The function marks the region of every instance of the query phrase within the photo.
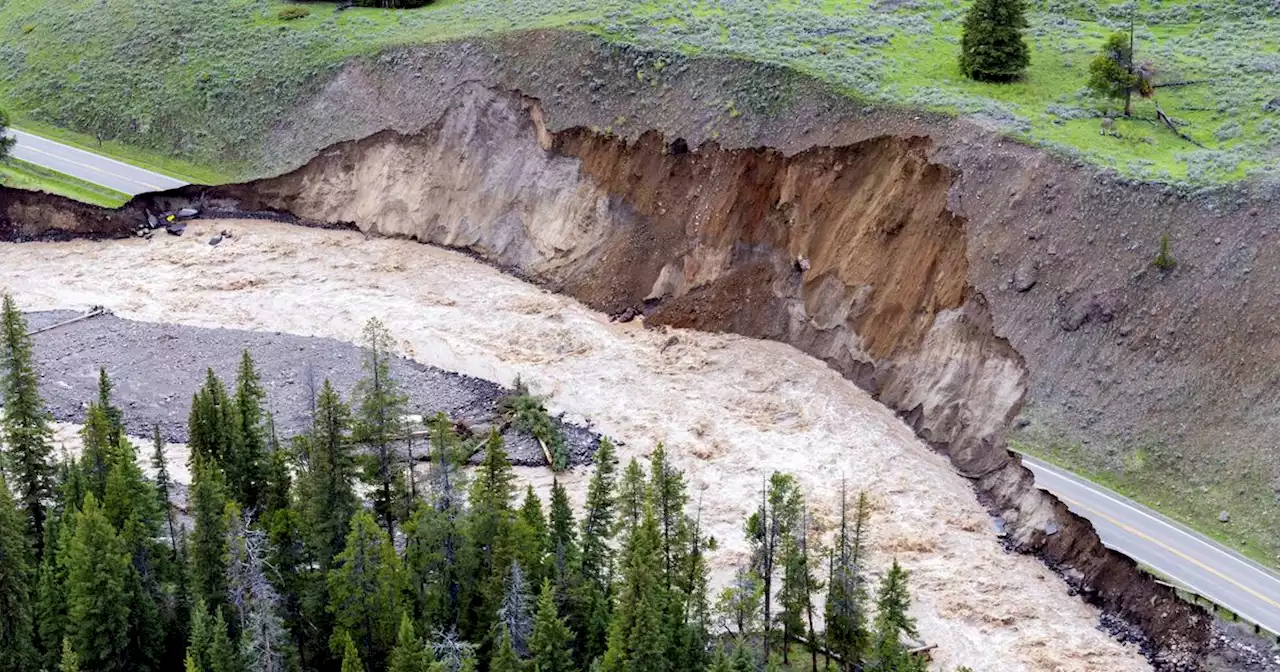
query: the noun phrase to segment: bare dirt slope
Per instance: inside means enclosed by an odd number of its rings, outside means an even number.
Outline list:
[[[1097,628],[1099,612],[1068,594],[1060,580],[1033,558],[1005,553],[967,481],[953,472],[948,460],[920,442],[908,427],[825,365],[783,344],[679,330],[646,330],[637,324],[615,324],[569,299],[540,290],[459,255],[405,241],[367,240],[357,233],[297,229],[275,224],[200,222],[187,237],[98,243],[85,241],[0,246],[0,290],[13,292],[25,309],[79,309],[99,303],[128,318],[205,326],[225,326],[354,340],[367,317],[378,315],[401,340],[406,354],[421,362],[492,380],[524,375],[538,391],[553,393],[552,408],[624,441],[623,456],[644,456],[657,441],[665,441],[678,458],[721,546],[715,567],[721,581],[747,555],[740,529],[762,475],[776,469],[795,472],[813,502],[829,517],[840,480],[876,491],[875,561],[882,565],[895,556],[912,571],[917,597],[914,611],[926,640],[939,643],[939,669],[966,663],[980,670],[1142,670],[1147,666],[1135,649],[1122,646]],[[207,234],[232,227],[236,238],[215,248],[205,244]]]

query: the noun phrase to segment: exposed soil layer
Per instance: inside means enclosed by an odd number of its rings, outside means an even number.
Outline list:
[[[205,379],[205,371],[210,368],[229,386],[234,380],[242,352],[248,350],[254,358],[280,436],[287,439],[307,429],[313,392],[326,379],[348,400],[356,382],[363,376],[361,350],[349,342],[287,334],[142,322],[106,315],[40,332],[33,337],[42,394],[56,422],[83,423],[84,408],[96,397],[99,367],[105,368],[115,387],[115,400],[124,413],[127,432],[135,436],[151,436],[153,426],[159,426],[166,443],[186,443],[191,399]],[[426,417],[441,412],[479,434],[504,424],[495,403],[511,391],[495,383],[425,365],[402,357],[392,359],[392,373],[409,399],[410,413]],[[534,439],[508,427],[502,434],[514,465],[545,466],[546,460]],[[589,463],[598,439],[591,431],[560,421],[573,464]],[[33,331],[78,316],[69,310],[28,313],[28,325]]]

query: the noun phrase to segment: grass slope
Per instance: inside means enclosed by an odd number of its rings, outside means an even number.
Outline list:
[[[0,162],[0,183],[6,186],[60,195],[83,202],[111,208],[119,207],[129,200],[128,195],[108,188],[86,182],[74,177],[20,160],[10,158]]]
[[[1135,176],[1192,188],[1232,182],[1250,176],[1280,176],[1280,113],[1262,109],[1280,90],[1280,9],[1270,0],[1199,3],[1188,0],[1141,0],[1138,58],[1154,62],[1165,80],[1210,79],[1209,83],[1160,90],[1161,105],[1207,148],[1198,148],[1154,124],[1151,103],[1137,104],[1137,119],[1117,124],[1121,138],[1100,137],[1098,119],[1105,106],[1083,92],[1088,63],[1107,34],[1126,25],[1125,7],[1114,0],[1030,0],[1032,66],[1025,81],[1003,87],[964,81],[956,64],[960,26],[967,0],[446,0],[420,10],[386,11],[315,4],[306,18],[287,21],[276,18],[283,4],[272,0],[231,0],[214,4],[176,0],[8,0],[0,6],[0,101],[24,124],[41,123],[123,141],[181,161],[180,173],[197,164],[217,177],[246,176],[254,166],[253,143],[351,56],[374,56],[389,47],[525,29],[555,27],[587,31],[618,41],[690,54],[731,56],[784,64],[832,83],[853,97],[967,115],[1050,150]]]

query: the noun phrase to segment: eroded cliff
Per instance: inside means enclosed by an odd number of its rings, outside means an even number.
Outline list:
[[[773,149],[727,149],[709,141],[691,147],[684,139],[648,132],[630,141],[586,128],[549,129],[539,101],[477,83],[466,85],[435,121],[413,135],[390,131],[335,145],[298,170],[277,178],[213,189],[195,188],[138,201],[112,220],[122,222],[146,209],[190,202],[227,210],[281,211],[314,223],[354,225],[369,233],[398,236],[464,249],[612,313],[643,311],[648,322],[780,340],[820,358],[901,414],[921,437],[949,455],[957,471],[973,479],[980,497],[1004,523],[1011,547],[1041,556],[1093,602],[1137,625],[1149,637],[1154,661],[1176,668],[1195,660],[1208,639],[1208,618],[1139,571],[1130,560],[1104,549],[1091,527],[1033,484],[1031,475],[1006,449],[1005,430],[1022,405],[1029,367],[995,328],[987,300],[971,281],[971,226],[948,205],[958,172],[934,160],[934,142],[921,135],[877,135],[844,146],[812,148],[788,155]],[[3,208],[13,231],[37,233],[30,204]],[[57,221],[54,228],[76,229],[74,222]]]

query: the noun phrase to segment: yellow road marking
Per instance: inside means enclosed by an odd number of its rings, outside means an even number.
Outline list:
[[[98,167],[78,162],[74,160],[48,152],[33,146],[26,145],[21,148],[36,152],[53,158],[62,161],[88,169],[96,171],[113,177],[144,186],[152,190],[159,191],[164,188],[128,177],[110,172]]]
[[[1131,534],[1157,546],[1237,587],[1258,599],[1280,610],[1280,603],[1267,596],[1262,594],[1215,569],[1188,555],[1117,520],[1106,514],[1061,495],[1057,496],[1070,506],[1091,513],[1090,517],[1096,516],[1106,520],[1116,526]]]

